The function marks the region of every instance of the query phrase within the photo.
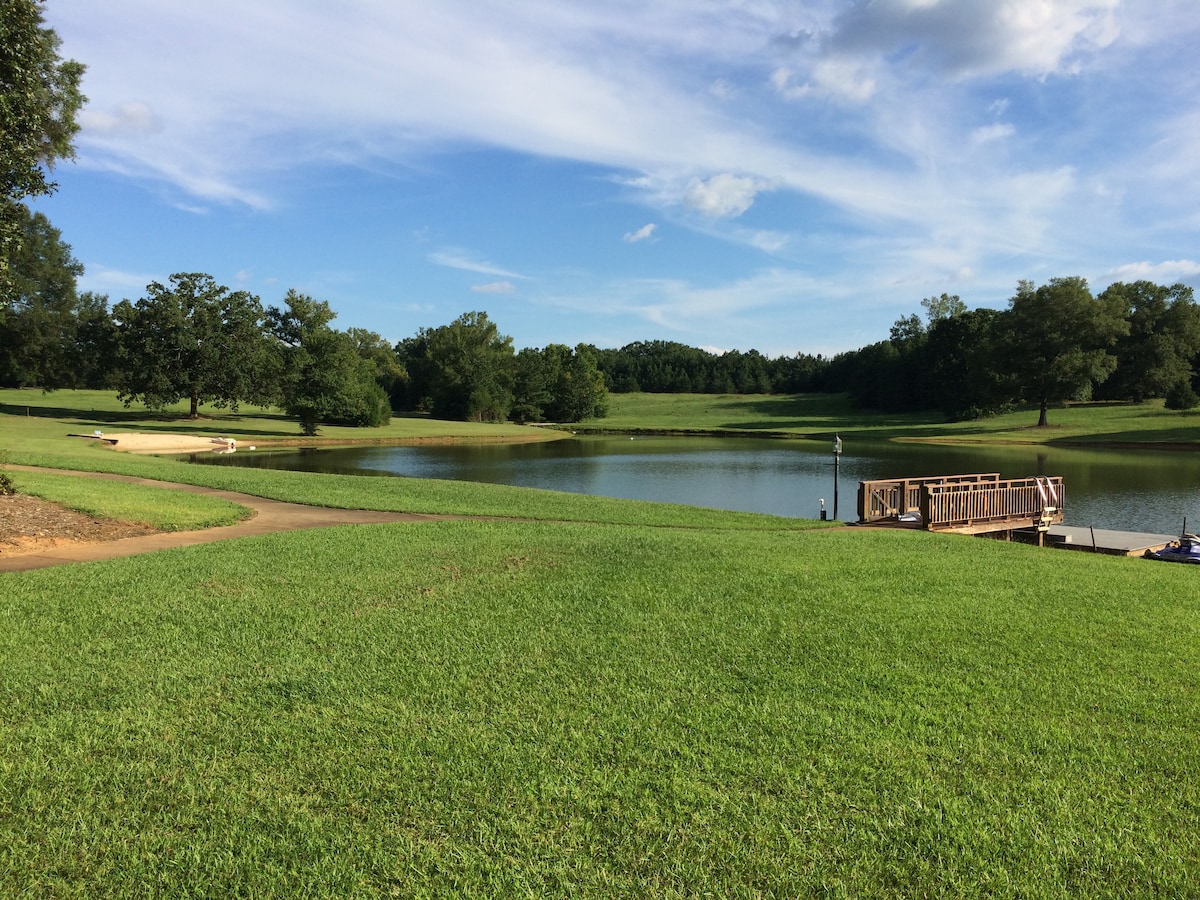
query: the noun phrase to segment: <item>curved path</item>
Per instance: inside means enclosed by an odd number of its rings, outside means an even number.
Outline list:
[[[9,470],[36,471],[97,478],[178,490],[225,499],[253,510],[253,516],[236,524],[192,531],[166,532],[102,542],[73,544],[10,556],[0,554],[0,572],[30,570],[75,562],[101,560],[141,554],[163,549],[189,546],[223,540],[286,531],[326,527],[337,525],[451,520],[465,517],[317,507],[272,500],[236,492],[130,476],[10,465]]]

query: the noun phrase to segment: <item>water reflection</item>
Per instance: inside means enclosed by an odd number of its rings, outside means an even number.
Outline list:
[[[545,443],[321,449],[252,452],[194,458],[197,463],[247,466],[345,474],[419,477],[474,481],[800,517],[818,517],[822,497],[832,509],[833,463],[831,447],[824,442],[729,438],[625,437],[580,437]],[[999,447],[851,441],[846,441],[840,467],[840,517],[854,519],[857,485],[860,480],[994,471],[1004,478],[1062,474],[1067,488],[1066,518],[1069,524],[1178,534],[1186,515],[1194,531],[1200,523],[1200,453],[1177,451],[1097,451],[1024,446]]]

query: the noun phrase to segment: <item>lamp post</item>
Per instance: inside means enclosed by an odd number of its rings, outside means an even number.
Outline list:
[[[835,468],[835,475],[833,499],[833,519],[838,521],[838,489],[840,462],[840,456],[842,452],[842,440],[836,434],[833,443],[833,448]]]

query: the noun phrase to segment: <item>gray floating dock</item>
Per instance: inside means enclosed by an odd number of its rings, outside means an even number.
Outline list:
[[[1148,551],[1159,550],[1178,539],[1178,535],[1169,535],[1099,529],[1077,526],[1055,525],[1050,527],[1046,535],[1046,545],[1088,552],[1097,552],[1111,555],[1142,556]]]

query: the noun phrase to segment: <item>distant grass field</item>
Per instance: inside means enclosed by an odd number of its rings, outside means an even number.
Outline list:
[[[927,414],[887,414],[853,409],[844,395],[790,395],[782,396],[674,394],[612,394],[609,416],[584,424],[589,428],[620,430],[651,430],[769,432],[796,437],[825,440],[836,432],[844,436],[992,443],[1152,444],[1159,443],[1200,445],[1200,411],[1177,412],[1164,409],[1161,400],[1137,404],[1077,405],[1051,410],[1047,428],[1036,428],[1037,410],[1023,410],[978,421],[951,423]]]
[[[558,436],[540,429],[516,425],[441,421],[422,416],[395,416],[387,426],[366,429],[341,426],[322,426],[316,438],[302,436],[297,422],[274,410],[243,407],[237,412],[201,406],[201,419],[188,419],[186,403],[179,403],[161,412],[147,410],[136,405],[126,408],[111,391],[61,391],[45,393],[37,389],[0,389],[0,421],[27,418],[21,437],[26,444],[57,444],[65,426],[74,432],[89,434],[96,430],[113,433],[120,431],[217,434],[234,438],[240,443],[300,444],[307,446],[356,442],[457,441],[466,442],[544,440]],[[6,444],[7,435],[0,433],[0,447]]]
[[[88,418],[53,394],[69,413],[19,415],[0,391],[0,442],[14,462],[119,471],[328,505],[521,516],[530,519],[361,526],[283,534],[23,573],[0,573],[0,896],[467,897],[1191,897],[1200,878],[1200,587],[1191,568],[941,535],[816,527],[813,522],[494,486],[191,466],[176,460],[128,456],[64,434]],[[44,491],[66,491],[58,476],[34,473]]]

